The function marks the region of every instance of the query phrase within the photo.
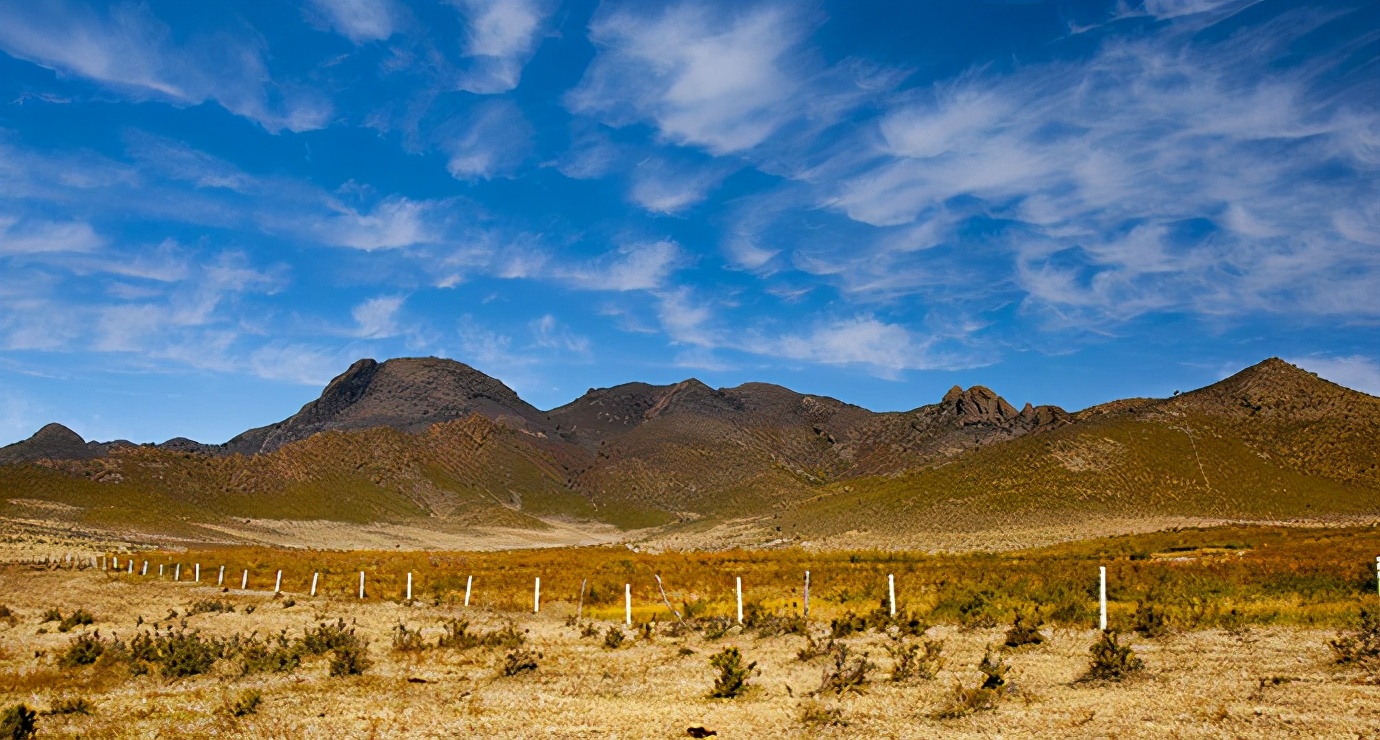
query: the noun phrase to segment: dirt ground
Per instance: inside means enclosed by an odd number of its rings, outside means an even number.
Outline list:
[[[716,731],[719,738],[761,737],[1380,737],[1380,686],[1365,683],[1363,673],[1331,664],[1330,631],[1284,628],[1189,632],[1152,640],[1130,640],[1147,667],[1142,676],[1119,684],[1074,683],[1086,668],[1095,631],[1046,631],[1046,644],[1005,652],[1014,688],[995,709],[948,721],[930,717],[950,699],[955,684],[977,685],[984,648],[1002,642],[1003,628],[966,631],[940,624],[926,636],[944,641],[945,666],[933,680],[891,683],[886,636],[873,633],[847,638],[848,645],[877,664],[863,693],[820,696],[817,704],[840,710],[843,725],[804,724],[801,708],[820,683],[827,659],[801,662],[796,655],[806,640],[797,634],[764,638],[731,632],[717,640],[659,635],[648,641],[633,633],[619,650],[606,649],[601,635],[615,623],[597,623],[601,636],[589,639],[568,623],[574,604],[546,602],[540,615],[496,612],[454,605],[426,605],[221,590],[182,582],[125,581],[96,570],[70,571],[11,565],[0,569],[0,601],[14,611],[12,625],[0,620],[0,706],[22,702],[43,713],[61,699],[84,698],[91,712],[38,716],[39,737],[267,737],[296,738],[413,737],[686,737],[690,726]],[[224,660],[208,674],[172,680],[157,675],[133,675],[123,666],[62,668],[57,657],[83,630],[130,638],[138,627],[180,625],[188,605],[205,598],[232,602],[236,611],[185,616],[186,628],[214,636],[299,634],[323,620],[343,617],[370,641],[371,667],[361,676],[332,678],[322,657],[310,659],[293,673],[241,676]],[[537,670],[502,676],[505,650],[497,647],[400,653],[392,649],[392,629],[402,621],[435,642],[444,621],[458,615],[483,631],[513,620],[541,656]],[[757,667],[748,695],[734,699],[708,699],[715,674],[707,659],[726,646],[737,646]],[[62,635],[42,614],[54,606],[66,615],[80,606],[95,615],[95,624]],[[263,692],[258,711],[235,719],[226,708],[248,688]]]

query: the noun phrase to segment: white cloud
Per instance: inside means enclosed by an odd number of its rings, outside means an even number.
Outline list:
[[[536,346],[548,349],[562,350],[577,354],[588,354],[590,343],[588,338],[572,333],[569,328],[561,325],[552,314],[547,314],[529,324]]]
[[[339,203],[331,203],[334,214],[306,222],[306,233],[328,244],[370,251],[381,249],[393,249],[437,241],[442,236],[435,203],[424,201],[414,201],[399,197],[384,199],[370,211],[363,213]],[[289,223],[282,223],[279,228],[302,228]]]
[[[314,387],[322,387],[338,374],[354,358],[341,348],[331,349],[302,343],[284,342],[273,342],[252,350],[247,361],[248,369],[258,377],[271,380],[282,380]]]
[[[330,115],[330,104],[321,98],[286,86],[276,86],[273,97],[268,93],[271,84],[258,40],[217,35],[174,41],[172,31],[141,5],[127,4],[111,5],[105,13],[61,0],[0,4],[0,48],[10,55],[68,74],[86,78],[138,100],[153,99],[189,107],[211,99],[233,113],[254,120],[271,132],[312,130],[324,126]]]
[[[908,329],[900,325],[887,323],[870,316],[860,316],[849,319],[842,319],[816,325],[808,333],[786,334],[766,344],[764,354],[778,354],[785,357],[821,364],[858,365],[870,366],[888,375],[901,370],[937,367],[937,363],[929,356],[929,349],[926,343],[916,339]]]
[[[899,97],[877,121],[844,139],[825,160],[802,174],[815,189],[818,203],[870,230],[831,227],[832,239],[807,237],[794,243],[793,264],[853,292],[884,298],[920,294],[934,301],[1023,300],[1028,315],[1095,332],[1148,313],[1179,311],[1220,317],[1284,311],[1321,315],[1380,316],[1380,303],[1361,297],[1380,292],[1380,180],[1374,178],[1380,114],[1363,81],[1336,72],[1358,41],[1300,63],[1288,62],[1299,38],[1335,16],[1303,9],[1234,33],[1205,37],[1195,31],[1242,4],[1180,1],[1147,4],[1146,11],[1169,19],[1157,31],[1129,38],[1109,36],[1088,59],[1022,66],[1002,75],[979,69]],[[746,238],[741,249],[746,265],[763,256],[758,239]]]
[[[479,95],[505,92],[517,87],[524,66],[534,54],[541,25],[550,11],[550,3],[543,0],[454,0],[468,20],[464,50],[465,56],[471,60],[471,67],[460,75],[459,88]]]
[[[590,38],[600,50],[577,89],[567,97],[573,111],[599,115],[615,125],[650,119],[669,140],[704,148],[716,154],[740,151],[759,144],[795,116],[795,108],[787,104],[801,85],[792,51],[805,32],[800,21],[784,8],[765,7],[724,14],[688,2],[645,14],[624,9],[600,14],[591,25]]]
[[[728,173],[726,169],[711,165],[674,164],[662,158],[651,157],[638,164],[632,174],[632,182],[629,194],[630,199],[647,210],[655,213],[676,214],[705,199],[711,191],[719,185]]]
[[[90,252],[100,249],[106,241],[94,232],[89,224],[82,222],[61,222],[39,221],[0,217],[0,255],[84,252]]]
[[[1375,358],[1362,355],[1342,356],[1327,356],[1311,355],[1306,357],[1287,359],[1292,363],[1315,373],[1323,378],[1343,386],[1375,396],[1380,397],[1380,363]]]
[[[453,177],[464,180],[481,180],[508,175],[524,162],[531,147],[532,127],[515,104],[507,100],[492,100],[478,105],[465,116],[444,130],[441,146],[449,155],[448,170]]]
[[[710,325],[714,317],[713,311],[705,302],[696,299],[689,287],[682,287],[675,290],[664,292],[658,296],[658,316],[662,329],[673,342],[679,344],[687,344],[705,348],[720,346],[724,341]]]
[[[652,290],[660,288],[683,259],[680,248],[675,242],[665,240],[656,242],[632,244],[605,255],[595,262],[572,268],[560,268],[551,273],[583,289],[617,291]]]
[[[354,335],[363,338],[381,338],[398,335],[399,331],[397,320],[397,316],[404,300],[402,296],[380,296],[365,301],[352,309],[352,316],[358,325]]]
[[[390,0],[310,0],[311,4],[326,17],[330,26],[356,44],[387,39],[396,32],[398,20],[398,10]]]

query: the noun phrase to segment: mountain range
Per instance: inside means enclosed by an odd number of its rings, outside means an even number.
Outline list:
[[[801,542],[886,547],[921,547],[972,540],[971,547],[999,546],[1014,533],[1044,531],[1057,540],[1069,526],[1142,529],[1191,521],[1367,518],[1380,511],[1380,399],[1341,387],[1273,357],[1206,388],[1165,399],[1127,399],[1071,413],[1052,405],[1016,408],[986,387],[953,388],[935,403],[904,412],[875,412],[837,400],[759,382],[715,390],[693,378],[670,386],[633,383],[595,390],[549,412],[536,409],[503,383],[461,363],[432,357],[358,361],[327,385],[320,397],[280,422],[245,431],[222,445],[177,438],[158,445],[87,441],[60,424],[49,424],[25,441],[0,448],[0,516],[121,532],[134,536],[240,541],[256,539],[242,524],[323,521],[349,526],[418,526],[458,533],[496,528],[537,533],[557,525],[688,546]]]

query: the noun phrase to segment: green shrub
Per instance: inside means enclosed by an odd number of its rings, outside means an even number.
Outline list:
[[[34,736],[36,732],[36,713],[24,704],[20,703],[6,708],[0,716],[0,738],[7,740],[25,740]]]
[[[235,611],[234,605],[228,602],[214,599],[208,599],[195,602],[188,609],[186,613],[189,616],[205,613],[231,613]]]
[[[43,614],[40,624],[43,624],[49,622],[61,622],[63,618],[58,608],[54,607],[46,610]]]
[[[1117,634],[1110,630],[1103,632],[1091,650],[1092,659],[1088,671],[1080,680],[1085,681],[1120,681],[1144,669],[1144,664],[1134,653],[1130,646],[1119,644]]]
[[[83,609],[79,608],[60,621],[58,628],[59,632],[67,632],[77,626],[82,626],[94,624],[94,618],[91,613]]]
[[[59,658],[59,665],[66,667],[76,667],[94,664],[106,650],[106,643],[100,638],[99,633],[89,635],[85,634],[77,636]]]
[[[332,650],[329,665],[329,672],[332,677],[340,677],[352,675],[359,675],[369,668],[372,663],[367,656],[367,647],[362,641],[355,639],[354,643],[337,646]],[[352,631],[350,637],[354,637]]]
[[[719,671],[719,675],[710,694],[711,698],[734,698],[740,696],[748,690],[748,681],[757,664],[754,662],[744,666],[741,653],[737,647],[728,647],[719,653],[711,656],[709,660],[711,667]]]
[[[226,703],[226,713],[237,718],[256,713],[262,702],[262,692],[256,689],[245,689],[233,700]]]
[[[248,675],[256,673],[288,673],[299,667],[305,649],[301,644],[289,641],[285,631],[270,640],[261,641],[251,635],[249,639],[240,639],[238,635],[232,638],[225,651],[227,657],[234,656],[241,661],[241,675]]]
[[[842,726],[847,724],[843,719],[842,708],[828,706],[814,699],[807,699],[799,705],[798,716],[801,724],[811,727]]]
[[[438,640],[438,647],[444,649],[456,649],[463,650],[477,647],[481,641],[479,636],[468,631],[469,623],[465,620],[453,619],[444,625],[446,632]]]
[[[177,678],[198,675],[207,672],[222,654],[222,645],[213,639],[202,638],[197,632],[178,631],[164,634],[158,646],[162,676],[169,678]]]
[[[344,619],[340,618],[333,624],[326,622],[320,623],[318,627],[305,630],[301,643],[306,652],[312,655],[323,655],[339,647],[352,645],[358,642],[353,629],[346,626]]]

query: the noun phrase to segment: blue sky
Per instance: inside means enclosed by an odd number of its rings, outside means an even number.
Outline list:
[[[312,0],[302,3],[0,1],[0,443],[21,439],[47,421],[61,421],[89,438],[157,441],[180,435],[211,442],[287,416],[356,358],[434,355],[456,358],[500,378],[542,409],[568,402],[593,386],[699,378],[718,387],[759,379],[888,411],[935,402],[950,385],[987,384],[1012,401],[1082,407],[1115,398],[1199,387],[1274,354],[1373,395],[1380,390],[1380,12],[1373,2],[1300,3],[1239,0],[1119,0],[1115,2],[637,2]]]

